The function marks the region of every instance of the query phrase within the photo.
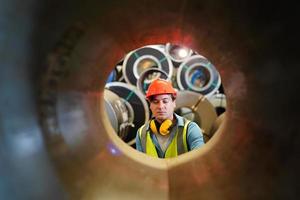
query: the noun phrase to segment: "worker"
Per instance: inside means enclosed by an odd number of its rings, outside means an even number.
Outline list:
[[[146,93],[146,98],[150,104],[150,109],[153,117],[138,129],[136,137],[136,149],[151,156],[161,158],[171,158],[200,147],[204,145],[203,135],[198,125],[194,122],[188,120],[178,115],[174,111],[176,105],[175,101],[177,92],[172,86],[171,82],[161,79],[156,79],[150,84]]]

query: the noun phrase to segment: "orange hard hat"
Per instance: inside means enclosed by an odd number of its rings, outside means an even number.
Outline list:
[[[176,91],[172,86],[171,82],[168,81],[163,79],[157,79],[153,81],[149,86],[146,95],[147,100],[150,96],[162,94],[172,94],[175,98],[176,96]]]

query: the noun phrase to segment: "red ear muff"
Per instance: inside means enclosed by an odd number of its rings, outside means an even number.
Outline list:
[[[155,121],[156,120],[151,120],[150,123],[150,128],[152,131],[152,132],[156,134],[159,133],[162,135],[166,135],[170,133],[170,130],[169,130],[173,123],[172,124],[172,120],[168,119],[166,120],[161,124],[159,128],[159,132],[158,133],[157,127]]]

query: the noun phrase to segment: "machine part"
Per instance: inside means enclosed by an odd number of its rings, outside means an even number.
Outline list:
[[[143,95],[135,87],[123,82],[114,82],[106,84],[105,88],[111,91],[117,95],[118,95],[118,97],[123,99],[125,104],[128,111],[133,113],[133,120],[131,120],[130,124],[133,123],[135,127],[131,126],[128,126],[128,133],[124,141],[130,143],[130,144],[134,143],[134,140],[136,135],[137,129],[141,126],[147,121],[149,120],[149,110],[148,105]],[[126,126],[126,123],[121,126]]]
[[[128,132],[129,132],[131,127],[135,127],[135,124],[133,124],[134,116],[134,111],[131,105],[129,102],[121,98],[120,100],[120,104],[125,106],[125,109],[128,114],[125,114],[125,112],[120,113],[121,115],[122,123],[120,123],[119,127],[119,131],[118,133],[121,138],[127,138]]]
[[[184,108],[184,110],[190,109],[194,114],[193,119],[199,126],[202,129],[204,137],[205,142],[206,142],[211,138],[211,134],[210,136],[212,126],[217,117],[217,114],[213,105],[209,102],[205,96],[195,92],[191,91],[179,91],[177,95],[176,102],[176,106],[175,111],[179,110],[179,112],[181,108]],[[183,114],[192,116],[190,112],[183,111],[185,112],[180,111],[183,112],[179,114]]]
[[[116,133],[118,133],[118,125],[117,114],[116,114],[112,105],[108,100],[107,101],[105,96],[104,98],[105,104],[105,108],[108,115],[108,117],[112,126]],[[107,96],[106,94],[103,95]]]
[[[222,113],[226,111],[227,103],[226,99],[226,95],[222,93],[216,93],[214,94],[208,98],[208,99],[215,108],[217,112],[218,116],[222,114]]]
[[[106,83],[115,82],[121,81],[124,80],[123,73],[122,71],[124,58],[123,56],[115,65],[115,66],[111,72],[109,74],[106,80]]]
[[[208,97],[215,93],[221,85],[221,79],[219,74],[214,65],[210,62],[204,57],[200,55],[193,55],[184,62],[180,64],[179,68],[177,72],[177,81],[178,85],[181,90],[189,90],[197,92]]]
[[[123,66],[122,65],[118,65],[115,67],[116,73],[116,81],[120,81],[124,80],[123,74],[122,71]]]
[[[116,81],[117,77],[116,79],[117,72],[115,71],[118,69],[114,69],[109,75],[107,80],[106,83],[108,83]]]
[[[168,79],[168,75],[164,71],[157,68],[151,68],[147,69],[143,72],[141,74],[137,82],[137,87],[139,91],[145,95],[148,88],[152,80],[159,78],[164,79]]]
[[[109,118],[112,125],[114,129],[119,136],[124,141],[127,137],[129,128],[134,126],[133,122],[134,116],[133,109],[129,103],[111,91],[105,88],[104,93],[105,107]]]
[[[165,47],[165,50],[167,54],[170,58],[173,61],[178,63],[183,62],[189,58],[192,54],[193,52],[190,48],[184,47],[185,46],[175,44],[167,43]]]
[[[123,74],[126,82],[130,84],[135,86],[137,83],[138,78],[139,78],[141,73],[147,69],[152,68],[157,68],[166,72],[167,73],[169,78],[172,76],[173,69],[172,62],[160,48],[156,48],[153,46],[146,46],[133,51],[132,51],[126,55],[123,64]]]
[[[122,70],[122,65],[118,65],[120,64],[116,65],[114,69],[112,70],[107,79],[106,83],[114,82],[117,81],[121,81],[123,78],[124,80]]]

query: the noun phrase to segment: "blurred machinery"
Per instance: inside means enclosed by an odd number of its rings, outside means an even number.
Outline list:
[[[175,112],[187,118],[196,122],[202,129],[206,143],[215,132],[211,132],[214,123],[218,117],[226,111],[226,97],[222,87],[220,75],[214,66],[208,59],[189,48],[176,44],[168,43],[164,45],[148,45],[134,50],[125,55],[123,60],[118,63],[108,77],[105,92],[105,105],[111,124],[119,137],[130,145],[134,146],[136,133],[137,129],[147,121],[151,115],[149,108],[144,96],[151,81],[157,78],[161,78],[170,80],[175,88],[179,91],[178,97],[176,101],[177,105]]]
[[[131,85],[121,82],[112,82],[107,84],[106,84],[104,96],[105,98],[105,105],[109,118],[114,129],[123,140],[131,145],[134,144],[134,140],[135,134],[134,134],[140,126],[144,124],[149,118],[149,114],[148,107],[147,103],[143,96],[136,88]]]

